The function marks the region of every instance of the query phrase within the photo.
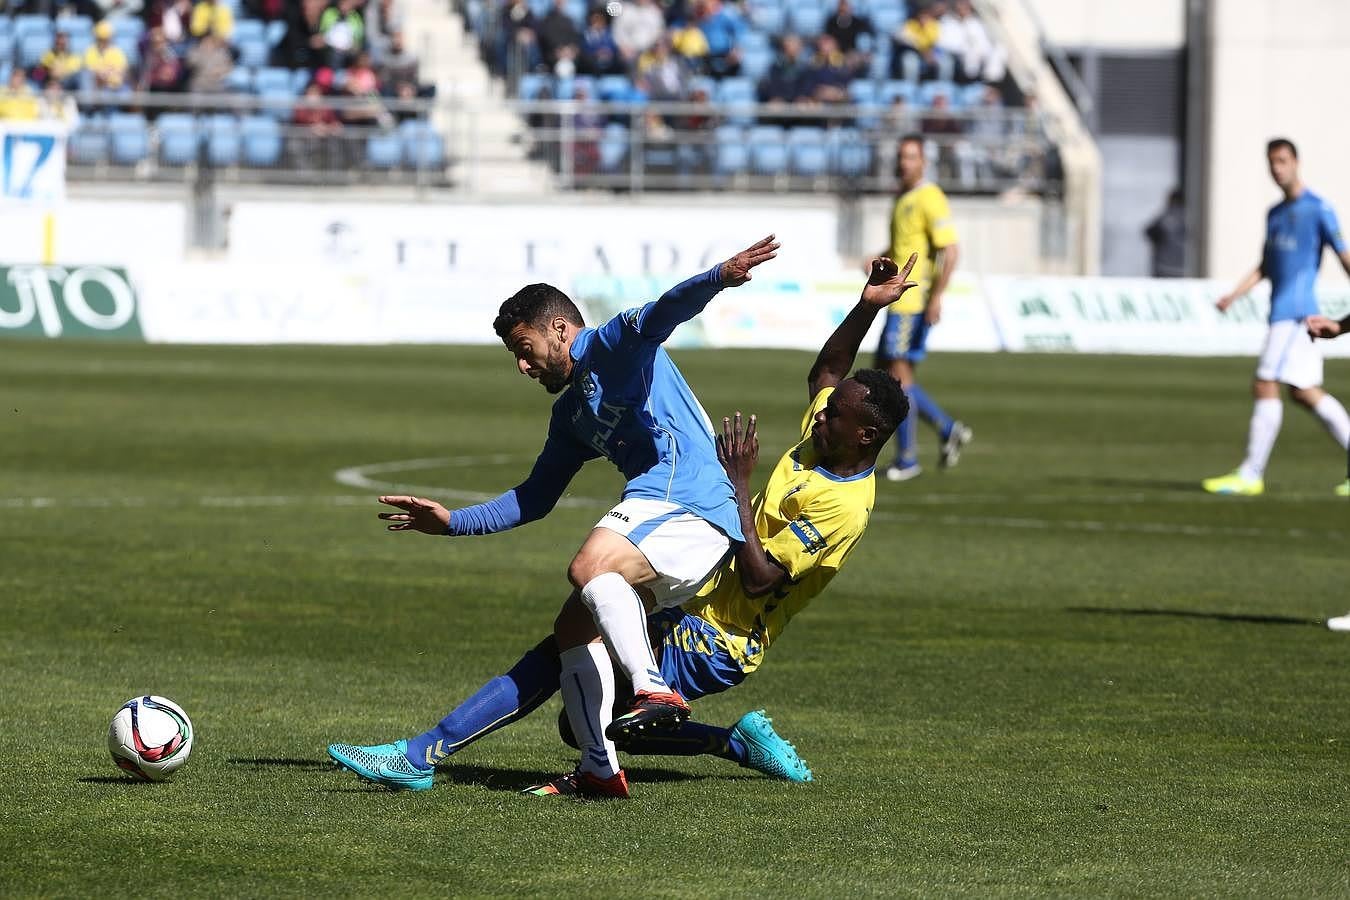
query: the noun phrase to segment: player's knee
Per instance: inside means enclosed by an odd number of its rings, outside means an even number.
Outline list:
[[[1293,401],[1301,405],[1310,409],[1316,406],[1321,397],[1322,392],[1318,389],[1314,388],[1305,389],[1301,388],[1291,388],[1290,392],[1290,396]]]

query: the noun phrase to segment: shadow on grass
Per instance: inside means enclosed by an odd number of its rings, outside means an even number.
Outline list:
[[[229,758],[227,762],[236,765],[255,767],[283,767],[307,769],[327,769],[334,768],[335,764],[329,760],[290,758]]]
[[[550,778],[549,774],[533,770],[524,770],[475,765],[453,764],[437,771],[444,776],[443,782],[451,784],[478,785],[496,790],[518,792]],[[661,768],[626,768],[626,773],[629,783],[656,783],[686,781],[705,777]]]
[[[1320,619],[1292,617],[1287,616],[1236,614],[1182,610],[1127,608],[1068,607],[1066,611],[1076,613],[1111,615],[1126,617],[1161,617],[1184,618],[1252,624],[1277,625],[1295,625],[1323,627],[1325,623]]]
[[[138,786],[152,783],[128,776],[120,776],[116,775],[106,776],[99,776],[87,776],[77,779],[79,783],[94,784],[102,784],[133,785]]]

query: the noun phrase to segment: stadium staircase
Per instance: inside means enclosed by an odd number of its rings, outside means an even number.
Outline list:
[[[454,167],[453,180],[471,185],[474,192],[490,194],[515,193],[541,194],[553,191],[554,177],[546,165],[528,159],[527,124],[506,105],[503,83],[493,79],[478,53],[475,39],[446,0],[405,0],[408,46],[421,49],[421,78],[434,83],[441,101],[432,122],[446,140],[447,155]]]

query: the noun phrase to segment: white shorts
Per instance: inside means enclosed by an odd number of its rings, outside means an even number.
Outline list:
[[[658,576],[657,581],[642,585],[654,594],[657,610],[673,607],[694,596],[732,553],[732,542],[720,529],[676,504],[648,499],[624,500],[606,514],[594,527],[611,530],[628,538],[644,555]]]
[[[1322,385],[1324,366],[1322,352],[1316,341],[1309,336],[1305,319],[1277,321],[1271,324],[1256,372],[1256,377],[1261,380],[1290,385],[1295,388],[1310,388]]]

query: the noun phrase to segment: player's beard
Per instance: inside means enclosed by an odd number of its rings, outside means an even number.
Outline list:
[[[561,392],[568,386],[570,378],[568,351],[565,347],[556,357],[550,350],[550,355],[538,379],[549,394],[557,394]]]

